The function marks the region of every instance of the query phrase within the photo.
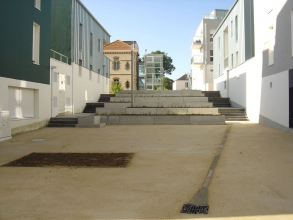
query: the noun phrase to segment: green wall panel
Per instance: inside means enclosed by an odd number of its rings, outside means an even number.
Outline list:
[[[72,4],[72,0],[51,0],[52,2],[51,33],[51,49],[68,57],[69,63],[70,65],[71,63],[71,26]]]
[[[34,7],[34,0],[1,0],[0,15],[0,28],[1,32],[0,37],[0,43],[1,47],[0,54],[0,76],[10,78],[34,82],[46,84],[50,84],[50,54],[51,10],[51,0],[41,0],[41,11]],[[33,26],[33,22],[37,23],[40,27],[40,65],[36,65],[32,63],[32,46]]]

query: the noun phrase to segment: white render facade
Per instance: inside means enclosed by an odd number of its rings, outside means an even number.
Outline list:
[[[228,10],[215,9],[209,14],[203,16],[203,18],[192,39],[192,44],[191,48],[192,52],[191,65],[191,88],[200,90],[209,91],[213,90],[213,37],[212,37],[221,21],[224,17]]]
[[[78,0],[72,0],[71,19],[70,21],[71,27],[65,34],[71,36],[69,48],[70,47],[68,57],[61,52],[66,51],[63,47],[58,45],[57,43],[53,44],[51,51],[52,56],[50,61],[51,65],[51,118],[61,114],[81,113],[83,110],[87,102],[97,102],[101,93],[105,94],[109,93],[109,59],[103,55],[103,44],[110,42],[110,35],[83,4]],[[55,0],[53,10],[59,7],[63,7],[64,3]],[[58,20],[58,26],[52,24],[55,35],[60,28],[61,23]]]
[[[293,116],[293,95],[292,91],[293,83],[293,30],[293,2],[289,0],[269,1],[264,2],[259,0],[237,0],[232,7],[214,35],[214,90],[219,90],[222,97],[230,97],[231,103],[233,107],[241,107],[246,109],[246,113],[250,121],[260,123],[280,129],[285,130],[290,130],[293,126],[292,120]]]

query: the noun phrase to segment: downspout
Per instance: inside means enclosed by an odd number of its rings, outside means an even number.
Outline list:
[[[207,56],[208,58],[207,47],[209,46],[207,38],[207,24],[205,24],[205,43],[204,41],[205,47],[205,59],[204,74],[204,88],[206,92],[206,79],[207,69],[206,71],[207,67],[206,69],[207,65]]]
[[[75,43],[74,39],[75,27],[75,0],[72,0],[71,23],[71,55],[71,59],[72,73],[72,114],[74,114],[74,109],[75,111],[74,104],[74,47]]]
[[[53,84],[53,80],[54,82],[53,78],[54,76],[53,69],[56,69],[56,66],[51,66],[50,70],[51,68],[51,117],[55,117],[53,115],[53,109],[54,111],[53,106],[53,87],[54,89]]]

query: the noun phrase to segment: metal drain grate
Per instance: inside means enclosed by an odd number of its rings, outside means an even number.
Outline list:
[[[184,204],[180,212],[182,213],[193,214],[207,214],[208,212],[209,206],[199,206],[187,204]]]

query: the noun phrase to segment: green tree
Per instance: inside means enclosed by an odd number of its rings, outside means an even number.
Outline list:
[[[157,54],[163,54],[163,61],[164,75],[166,74],[171,75],[174,70],[176,69],[174,65],[172,63],[173,61],[171,57],[166,53],[159,50],[156,51],[154,51],[150,53]]]
[[[163,86],[164,90],[172,90],[172,88],[174,80],[171,79],[167,77],[163,77]]]
[[[118,83],[113,81],[111,83],[110,93],[112,94],[116,94],[121,93],[119,92],[123,89],[122,86],[121,82]]]

